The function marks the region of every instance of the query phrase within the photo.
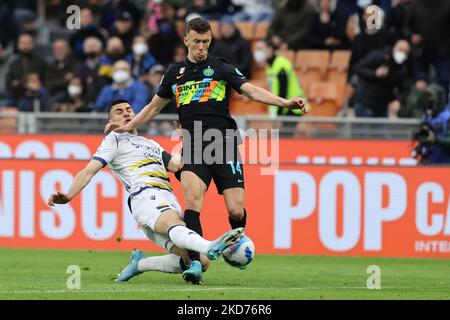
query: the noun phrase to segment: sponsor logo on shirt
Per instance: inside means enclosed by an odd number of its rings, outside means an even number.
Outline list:
[[[205,78],[199,81],[189,81],[182,84],[174,85],[172,88],[176,97],[177,107],[188,104],[194,101],[201,102],[199,103],[210,101],[223,101],[226,96],[226,86],[227,82],[223,80],[218,81],[211,78]]]

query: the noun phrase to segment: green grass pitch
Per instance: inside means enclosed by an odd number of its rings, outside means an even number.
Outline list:
[[[179,274],[165,274],[157,272],[147,272],[125,283],[114,283],[113,278],[129,260],[129,252],[97,251],[9,249],[0,249],[0,299],[179,299],[183,300],[232,299],[258,300],[262,299],[450,299],[450,264],[449,260],[422,259],[355,258],[351,257],[307,256],[257,255],[247,270],[243,271],[228,266],[222,259],[212,262],[210,268],[205,274],[205,284],[201,286],[194,286],[184,282]],[[81,270],[81,290],[67,290],[66,281],[69,276],[66,272],[69,265],[78,265]],[[366,269],[371,265],[378,265],[381,271],[381,289],[367,289],[367,280],[369,276]]]

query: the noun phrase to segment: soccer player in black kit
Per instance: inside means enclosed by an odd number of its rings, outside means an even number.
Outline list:
[[[184,166],[181,171],[180,179],[186,206],[184,218],[187,227],[202,235],[202,230],[199,216],[202,207],[204,196],[212,179],[213,179],[219,193],[223,195],[229,215],[229,221],[232,228],[245,227],[247,214],[244,205],[244,180],[243,169],[238,149],[240,135],[230,135],[226,130],[237,130],[236,122],[231,118],[228,107],[231,88],[253,100],[269,105],[298,109],[308,112],[305,101],[301,98],[285,99],[274,95],[262,88],[252,85],[239,70],[223,59],[207,55],[212,38],[210,25],[207,20],[196,18],[187,23],[184,42],[188,49],[188,56],[184,62],[171,64],[163,78],[157,94],[133,120],[124,126],[110,124],[105,129],[120,132],[126,132],[150,122],[169,102],[173,96],[176,100],[181,127],[189,132],[190,138],[183,137],[183,156]],[[194,284],[202,284],[202,272],[198,253],[190,252],[191,263],[182,276],[185,280]],[[214,164],[202,157],[204,150],[212,142],[203,140],[203,134],[209,129],[219,130],[223,135],[223,139],[213,140],[217,145]],[[195,141],[196,136],[201,137],[203,141]]]

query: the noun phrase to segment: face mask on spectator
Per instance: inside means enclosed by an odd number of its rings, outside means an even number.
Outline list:
[[[89,59],[95,59],[98,55],[98,53],[96,52],[88,52],[87,54],[86,52],[86,57]]]
[[[74,85],[69,85],[67,89],[68,93],[70,97],[74,97],[79,96],[82,92],[82,88],[80,86]]]
[[[113,61],[115,61],[119,60],[122,56],[122,51],[118,50],[112,50],[114,51],[110,51],[112,52],[108,54]]]
[[[265,62],[267,57],[265,51],[261,50],[256,50],[254,53],[254,59],[257,63],[261,63]]]
[[[20,51],[20,54],[26,57],[30,57],[32,54],[32,50],[23,50],[25,51]]]
[[[144,43],[137,43],[133,45],[133,51],[135,55],[141,56],[145,54],[148,50],[148,48],[146,44]]]
[[[127,71],[123,70],[118,70],[113,73],[113,78],[114,82],[119,83],[124,83],[128,81],[130,77],[129,73]]]
[[[407,57],[406,53],[405,53],[402,51],[394,51],[393,53],[393,57],[394,61],[398,64],[402,64],[405,60],[406,62]]]

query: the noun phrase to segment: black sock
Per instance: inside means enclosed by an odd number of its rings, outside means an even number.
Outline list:
[[[243,229],[246,225],[246,221],[247,215],[245,208],[244,209],[244,214],[241,220],[235,220],[230,217],[229,218],[229,222],[232,228],[233,229],[240,228],[238,227],[243,227]]]
[[[196,211],[187,209],[184,214],[184,222],[186,223],[186,227],[194,231],[200,235],[201,236],[203,235],[200,220],[200,213]],[[188,250],[189,258],[193,261],[195,260],[200,261],[200,254],[197,252]]]

